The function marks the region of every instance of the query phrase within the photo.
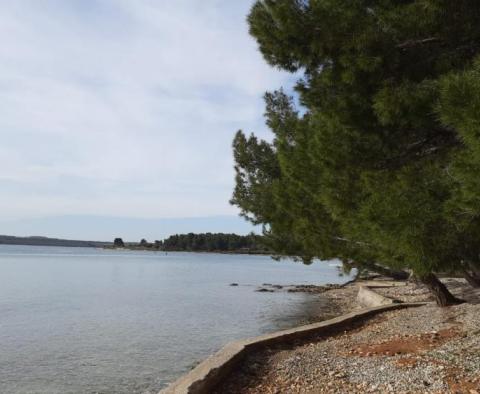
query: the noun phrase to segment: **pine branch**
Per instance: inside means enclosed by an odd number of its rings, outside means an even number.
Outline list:
[[[436,37],[429,37],[431,38],[427,38],[415,40],[408,40],[400,44],[396,45],[396,48],[401,49],[405,49],[423,45],[428,44],[434,42],[438,42],[442,40]]]
[[[446,148],[461,146],[462,144],[457,135],[449,129],[443,128],[437,130],[437,132],[429,137],[417,142],[409,144],[401,154],[388,158],[382,163],[375,168],[380,169],[392,169],[399,168],[413,160],[418,160],[430,155],[434,154]]]

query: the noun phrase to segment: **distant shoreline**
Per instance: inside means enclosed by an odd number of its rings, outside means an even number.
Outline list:
[[[206,251],[204,250],[164,250],[152,248],[135,246],[117,247],[113,246],[111,242],[72,240],[68,240],[44,237],[21,237],[0,235],[0,245],[54,247],[79,247],[98,248],[107,250],[124,251],[142,251],[162,253],[169,253],[171,252],[216,254],[259,255],[269,256],[273,253],[262,251],[229,250],[231,251],[217,250]]]
[[[101,248],[113,244],[110,242],[94,241],[72,240],[45,237],[41,236],[36,236],[20,237],[16,236],[0,235],[0,245],[14,245],[37,246],[45,246],[68,247],[88,247]]]
[[[133,242],[123,242],[120,237],[113,242],[74,240],[55,238],[51,238],[43,236],[29,236],[25,237],[6,235],[0,235],[0,245],[48,246],[53,247],[83,247],[100,248],[108,250],[148,251],[149,252],[177,252],[231,254],[254,255],[272,255],[273,252],[264,248],[256,242],[252,242],[251,238],[260,237],[255,235],[243,236],[232,234],[225,234],[221,233],[215,234],[208,233],[204,234],[195,234],[191,233],[186,235],[175,235],[165,240],[152,243],[143,240],[139,243]],[[190,243],[180,242],[178,246],[176,242],[167,244],[170,239],[193,237],[204,238],[204,244],[198,246],[191,242]],[[232,238],[236,243],[229,242]],[[121,244],[116,244],[118,239]],[[225,242],[217,242],[222,240]]]
[[[233,254],[256,255],[272,255],[271,252],[262,251],[258,251],[252,250],[253,251],[239,250],[227,250],[229,251],[221,250],[211,250],[207,251],[203,250],[179,250],[181,249],[173,250],[166,250],[144,247],[139,247],[135,246],[131,247],[126,246],[124,247],[116,247],[109,245],[101,247],[107,250],[130,251],[143,251],[163,253],[175,252],[177,253],[181,252],[188,253],[196,253],[227,254]]]

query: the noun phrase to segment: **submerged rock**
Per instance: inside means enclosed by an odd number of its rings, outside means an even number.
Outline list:
[[[319,286],[315,285],[296,285],[292,287],[291,287],[286,291],[293,293],[297,292],[314,293],[322,293],[329,290],[338,289],[342,287],[342,285],[336,284],[328,284]]]
[[[257,292],[274,292],[274,290],[265,288],[260,288],[255,291]]]

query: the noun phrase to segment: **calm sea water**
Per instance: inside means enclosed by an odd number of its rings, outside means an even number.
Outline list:
[[[0,245],[0,393],[155,393],[199,361],[231,340],[252,336],[296,325],[316,314],[325,302],[320,296],[296,293],[260,293],[253,291],[264,282],[277,284],[338,283],[348,279],[339,277],[334,264],[320,263],[307,266],[289,261],[277,262],[265,256],[177,253],[125,252],[85,248],[62,248]],[[238,287],[229,287],[232,282],[240,283]]]

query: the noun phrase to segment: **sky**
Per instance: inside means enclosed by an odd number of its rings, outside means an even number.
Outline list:
[[[265,91],[293,86],[293,77],[266,64],[249,34],[246,19],[252,0],[196,0],[17,0],[0,2],[0,234],[66,236],[71,238],[108,240],[124,233],[126,238],[148,237],[157,239],[170,234],[169,227],[156,231],[155,223],[169,223],[178,232],[197,231],[199,222],[207,232],[210,220],[215,231],[246,233],[253,228],[238,217],[238,209],[229,204],[234,182],[231,141],[238,128],[264,136],[268,134],[263,117],[264,107],[262,97]]]

